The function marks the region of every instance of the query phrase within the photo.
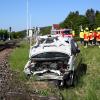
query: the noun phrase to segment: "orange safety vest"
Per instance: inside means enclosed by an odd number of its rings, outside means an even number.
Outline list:
[[[88,33],[84,33],[84,41],[88,41],[89,40],[89,36]]]
[[[91,31],[89,34],[89,40],[93,40],[93,33]]]
[[[100,32],[98,32],[96,38],[97,41],[100,41]]]
[[[97,34],[97,32],[93,32],[93,37],[96,38]]]

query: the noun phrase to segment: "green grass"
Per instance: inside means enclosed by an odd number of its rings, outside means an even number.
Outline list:
[[[100,96],[100,49],[97,47],[89,47],[86,49],[85,50],[82,46],[81,49],[81,53],[82,53],[85,60],[84,63],[87,64],[87,70],[86,74],[81,77],[80,78],[79,84],[74,88],[71,88],[63,90],[61,92],[64,98],[64,100],[99,100]]]
[[[23,79],[21,80],[25,79],[24,76],[23,70],[25,65],[28,60],[29,46],[29,45],[26,41],[22,41],[20,44],[20,47],[14,49],[11,54],[8,60],[9,60],[9,65],[10,63],[11,68],[13,71],[17,71],[19,73],[20,79]]]
[[[59,91],[62,95],[64,100],[99,100],[100,96],[100,49],[96,46],[86,48],[86,50],[82,45],[81,48],[81,52],[83,55],[84,59],[84,63],[87,64],[87,69],[86,74],[80,77],[79,82],[76,87],[72,87],[68,88],[69,89],[59,90]],[[9,62],[12,69],[21,73],[22,77],[21,76],[22,80],[24,76],[23,75],[23,70],[24,66],[26,63],[28,59],[28,52],[29,46],[26,42],[22,42],[21,45],[21,47],[14,49],[9,58]],[[44,90],[44,92],[42,91],[43,94],[48,94],[47,91]]]

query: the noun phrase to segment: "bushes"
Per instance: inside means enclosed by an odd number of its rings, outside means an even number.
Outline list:
[[[26,35],[26,31],[24,30],[25,31],[13,32],[15,31],[11,32],[6,31],[8,30],[1,29],[0,32],[0,40],[4,40],[4,41],[8,39],[10,35],[11,40],[12,39],[24,38]]]
[[[9,36],[8,31],[6,30],[1,29],[0,32],[0,40],[6,40]]]

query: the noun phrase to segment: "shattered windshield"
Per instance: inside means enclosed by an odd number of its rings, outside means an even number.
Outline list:
[[[41,44],[46,40],[43,38],[41,38],[39,41],[40,45]]]
[[[46,43],[53,43],[54,41],[54,39],[52,38],[47,38],[46,41]]]
[[[52,38],[47,38],[46,41],[46,43],[53,43],[55,39],[57,42],[58,38],[59,37],[50,37]]]
[[[71,34],[71,30],[65,30],[63,33],[67,35],[67,34]]]
[[[43,42],[48,43],[53,43],[55,39],[57,42],[58,38],[59,37],[50,37],[48,38],[41,38],[39,41],[40,44],[45,43]]]

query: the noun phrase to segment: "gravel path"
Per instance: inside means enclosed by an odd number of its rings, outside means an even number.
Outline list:
[[[8,90],[9,89],[8,84],[9,84],[8,81],[11,76],[10,71],[7,64],[7,58],[9,54],[11,51],[11,49],[7,49],[0,52],[0,96],[1,98],[5,96],[7,93],[6,93]]]
[[[17,77],[19,75],[17,75],[18,73],[17,72],[13,72],[11,71],[9,66],[7,62],[7,59],[9,55],[12,51],[12,49],[6,49],[0,52],[0,100],[58,100],[57,98],[53,97],[45,97],[37,95],[33,93],[30,92],[32,91],[29,91],[27,87],[24,83],[19,81]]]
[[[9,55],[12,50],[13,49],[6,49],[0,52],[0,100],[23,100],[21,99],[26,100],[31,100],[28,98],[30,97],[26,95],[25,87],[24,89],[23,86],[24,88],[23,84],[22,84],[17,80],[16,75],[18,73],[15,73],[11,71],[9,66],[7,62],[7,59]]]

